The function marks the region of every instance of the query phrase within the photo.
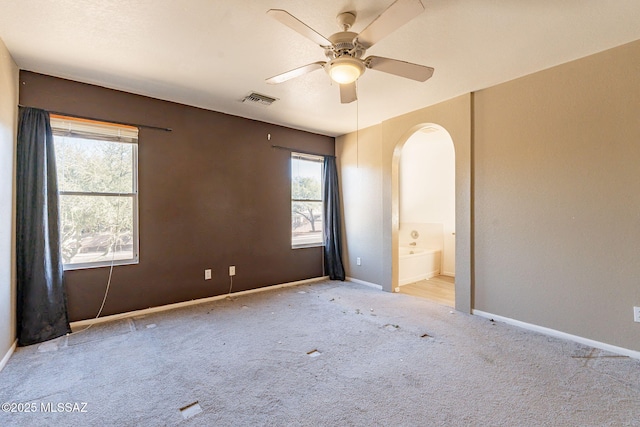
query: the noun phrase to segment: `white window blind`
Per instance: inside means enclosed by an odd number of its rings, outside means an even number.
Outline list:
[[[138,139],[138,128],[131,126],[101,122],[91,120],[51,115],[50,120],[53,134],[57,136],[83,138],[98,140],[103,140],[117,142],[136,143]]]

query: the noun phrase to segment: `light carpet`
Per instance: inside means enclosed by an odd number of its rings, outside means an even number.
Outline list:
[[[640,426],[640,361],[457,312],[423,299],[379,291],[356,284],[330,281],[277,289],[94,326],[86,331],[43,344],[18,349],[0,374],[0,403],[12,403],[24,412],[0,412],[0,426],[14,426],[345,426]]]

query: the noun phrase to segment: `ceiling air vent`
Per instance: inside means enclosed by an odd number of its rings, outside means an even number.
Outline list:
[[[245,103],[267,106],[271,105],[273,102],[277,101],[277,98],[270,97],[266,95],[261,94],[254,92],[252,92],[243,99],[242,102]]]

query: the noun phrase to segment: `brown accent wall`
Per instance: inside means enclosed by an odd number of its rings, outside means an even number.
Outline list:
[[[188,106],[25,71],[20,71],[20,104],[65,113],[110,120],[172,128],[172,132],[141,128],[139,136],[139,202],[140,262],[136,265],[115,267],[103,315],[107,315],[222,294],[229,290],[228,266],[235,265],[237,274],[233,282],[233,291],[239,291],[322,276],[322,248],[290,249],[290,197],[289,152],[272,148],[273,144],[324,154],[334,155],[334,138],[296,130]],[[95,317],[103,297],[110,268],[96,268],[65,272],[70,317],[72,321]],[[212,280],[204,280],[205,268],[212,268]]]

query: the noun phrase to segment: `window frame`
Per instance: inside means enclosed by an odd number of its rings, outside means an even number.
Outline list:
[[[122,137],[99,132],[100,126],[115,128],[131,128],[131,126],[120,125],[107,122],[103,122],[56,115],[52,117],[52,130],[54,138],[54,151],[56,144],[56,137],[85,139],[89,140],[131,145],[131,161],[132,175],[131,192],[104,192],[82,191],[66,191],[58,189],[59,199],[63,196],[114,197],[122,198],[126,197],[131,199],[132,213],[132,258],[74,263],[63,263],[63,270],[65,271],[124,265],[133,265],[139,263],[139,232],[138,167],[138,131],[136,127],[135,137],[128,136]],[[87,133],[78,134],[70,130],[55,126],[53,123],[65,120],[82,122],[83,127],[88,128],[95,124],[95,134]]]
[[[324,237],[324,208],[325,204],[324,197],[324,156],[292,151],[290,158],[290,201],[291,221],[292,225],[290,231],[291,249],[297,249],[315,247],[321,247],[325,246]],[[320,241],[315,240],[313,241],[304,241],[304,238],[299,238],[298,244],[295,242],[295,238],[293,234],[293,219],[294,213],[292,207],[294,202],[310,202],[321,203],[321,219],[322,228],[320,231]],[[293,194],[293,159],[319,163],[321,168],[320,179],[320,199],[294,199]]]

